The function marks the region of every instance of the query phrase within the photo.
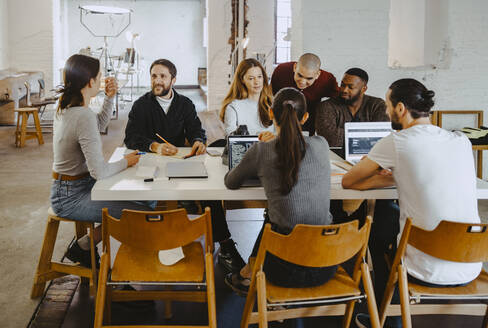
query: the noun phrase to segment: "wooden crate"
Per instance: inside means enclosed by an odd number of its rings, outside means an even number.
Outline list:
[[[16,124],[14,108],[14,102],[12,101],[0,101],[0,125],[14,125]]]

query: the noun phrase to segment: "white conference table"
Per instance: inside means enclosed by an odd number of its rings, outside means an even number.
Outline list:
[[[149,153],[142,155],[138,165],[151,166],[159,166],[159,173],[153,182],[144,182],[144,178],[136,176],[136,167],[129,168],[111,177],[97,181],[91,192],[92,200],[266,200],[263,187],[249,187],[232,190],[227,189],[224,184],[224,177],[228,170],[227,166],[223,165],[220,157],[212,157],[207,154],[190,158],[184,161],[203,161],[208,173],[208,178],[202,179],[166,179],[165,170],[167,161],[182,161],[184,160]],[[343,189],[340,183],[331,183],[331,199],[398,199],[398,194],[396,188],[377,189],[362,191]],[[488,199],[488,182],[478,179],[477,184],[477,199]],[[124,155],[126,148],[118,147],[113,154],[109,161],[116,161]],[[332,152],[330,156],[332,161],[344,161]],[[223,148],[215,148],[221,150]]]

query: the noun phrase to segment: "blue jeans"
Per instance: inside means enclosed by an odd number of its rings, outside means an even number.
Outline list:
[[[56,215],[74,220],[81,221],[97,222],[101,223],[102,219],[102,209],[107,208],[110,215],[116,218],[120,218],[123,209],[142,210],[149,211],[155,209],[156,201],[141,202],[129,201],[95,201],[91,200],[91,191],[96,181],[90,176],[81,179],[72,181],[54,180],[51,189],[50,199],[52,208]]]

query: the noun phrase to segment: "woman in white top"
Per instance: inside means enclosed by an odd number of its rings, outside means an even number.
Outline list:
[[[102,208],[107,207],[112,216],[119,217],[123,209],[152,210],[150,204],[125,201],[91,201],[91,190],[96,180],[108,177],[136,164],[140,156],[137,151],[126,155],[121,160],[111,163],[105,162],[102,151],[102,144],[99,131],[105,129],[109,122],[113,106],[113,99],[117,91],[117,85],[114,78],[105,78],[105,100],[101,111],[97,114],[89,108],[90,99],[99,93],[101,78],[100,63],[98,59],[82,55],[73,55],[67,60],[63,73],[64,84],[53,126],[53,180],[50,199],[52,208],[56,215],[82,221],[101,222]],[[74,262],[78,262],[87,267],[91,266],[88,236],[84,236],[70,245],[65,256]],[[98,243],[101,238],[101,224],[95,229],[94,242]]]
[[[248,130],[251,135],[269,135],[274,132],[273,123],[269,116],[269,111],[272,101],[272,92],[268,82],[268,78],[262,65],[255,59],[248,58],[241,61],[237,68],[231,87],[227,95],[222,104],[219,117],[225,126],[225,132],[227,136],[241,125],[246,125]]]

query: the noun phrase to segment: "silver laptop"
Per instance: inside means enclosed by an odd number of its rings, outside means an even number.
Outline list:
[[[166,166],[166,174],[168,178],[208,178],[208,174],[206,169],[204,163],[199,161],[177,161],[173,162],[168,162]]]
[[[230,135],[227,140],[228,144],[229,164],[229,171],[231,170],[239,164],[247,151],[250,147],[259,141],[258,136],[244,136]],[[261,183],[257,176],[252,178],[248,179],[241,185],[244,187],[250,187],[261,186]]]
[[[376,142],[382,138],[388,135],[392,132],[391,122],[347,122],[344,127],[345,133],[345,160],[351,163],[355,164],[360,161],[363,156],[367,155]]]

